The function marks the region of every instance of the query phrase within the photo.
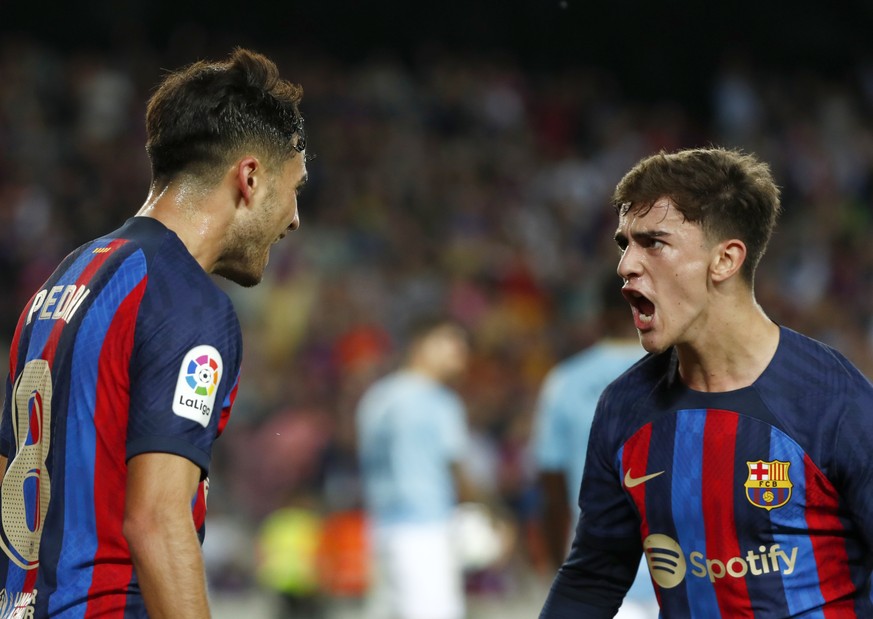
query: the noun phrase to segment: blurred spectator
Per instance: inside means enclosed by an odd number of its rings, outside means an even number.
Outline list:
[[[589,281],[616,263],[608,195],[625,169],[655,149],[723,142],[757,152],[772,165],[783,194],[784,215],[757,277],[757,295],[776,321],[839,347],[868,375],[873,377],[873,179],[873,63],[862,57],[837,78],[802,70],[774,71],[732,52],[713,76],[704,110],[679,102],[644,101],[614,73],[576,68],[532,71],[511,57],[466,52],[463,58],[432,50],[406,64],[388,54],[345,61],[307,51],[305,66],[289,48],[275,57],[307,86],[304,110],[312,125],[306,206],[301,216],[307,234],[274,248],[267,280],[244,295],[228,286],[245,331],[243,381],[227,443],[217,448],[213,461],[216,507],[254,526],[301,488],[321,496],[324,515],[360,505],[351,414],[363,388],[392,363],[391,346],[417,313],[445,306],[467,326],[477,344],[469,373],[460,385],[473,429],[489,454],[478,460],[522,520],[529,519],[535,478],[518,453],[526,443],[537,393],[548,368],[600,338]],[[196,55],[209,56],[208,37],[198,28],[183,26],[165,51],[131,39],[122,50],[57,49],[29,38],[8,36],[0,40],[0,211],[0,334],[11,334],[27,297],[65,254],[98,231],[121,223],[149,186],[148,167],[142,144],[143,112],[135,102],[146,100],[156,66],[175,66]],[[282,475],[273,480],[254,460],[260,450],[276,451]],[[520,547],[520,561],[529,563],[543,554],[531,542]]]

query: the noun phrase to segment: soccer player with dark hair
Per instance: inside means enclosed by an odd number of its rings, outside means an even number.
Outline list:
[[[477,496],[461,463],[470,444],[464,405],[450,384],[466,371],[470,354],[466,331],[452,320],[428,317],[410,325],[402,367],[372,384],[361,398],[355,413],[365,504],[370,523],[375,576],[365,616],[375,619],[461,619],[466,615],[462,564],[453,540],[452,519],[457,502]]]
[[[873,386],[843,355],[829,347],[773,322],[755,300],[754,277],[780,211],[779,193],[767,165],[748,153],[709,147],[654,155],[641,161],[620,181],[613,196],[619,222],[615,237],[621,253],[618,270],[646,356],[604,390],[595,413],[579,500],[581,514],[570,555],[558,572],[540,617],[544,619],[612,618],[634,577],[640,554],[644,552],[664,618],[873,618],[869,584],[873,562],[873,461],[868,447],[873,443]]]
[[[274,62],[259,54],[239,48],[224,62],[199,62],[168,75],[150,99],[146,113],[147,149],[152,165],[152,184],[144,205],[121,228],[75,249],[58,267],[25,306],[14,335],[0,433],[0,549],[0,617],[206,618],[209,612],[201,549],[212,444],[226,425],[238,386],[242,352],[240,326],[231,302],[208,275],[215,272],[247,287],[260,281],[272,244],[299,226],[296,194],[306,179],[304,127],[299,109],[302,89],[280,78]]]

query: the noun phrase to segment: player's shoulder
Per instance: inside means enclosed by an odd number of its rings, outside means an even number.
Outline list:
[[[232,304],[228,296],[203,269],[175,233],[158,220],[148,217],[131,217],[123,226],[107,237],[121,239],[136,246],[143,254],[148,275],[148,295],[158,298],[160,304],[167,307],[183,305],[200,314],[226,313],[232,310]]]
[[[460,397],[452,390],[438,382],[411,371],[403,369],[398,369],[375,381],[364,393],[361,398],[360,409],[372,409],[398,406],[407,409],[411,412],[418,411],[424,412],[447,406],[454,407],[462,406]]]
[[[543,383],[545,393],[556,394],[576,384],[590,374],[592,370],[596,369],[600,355],[597,343],[596,344],[585,348],[563,359],[554,365],[546,374]]]
[[[865,375],[842,353],[832,346],[781,325],[777,372],[787,372],[794,377],[796,384],[811,386],[828,385],[839,390],[855,388],[873,392],[873,386]]]
[[[358,408],[363,411],[370,410],[378,406],[383,406],[396,395],[403,382],[399,372],[392,372],[376,379],[365,389],[361,395]]]
[[[609,373],[616,374],[616,368],[627,368],[645,355],[645,351],[636,340],[613,340],[606,339],[597,342],[581,350],[557,363],[549,373],[549,376],[559,380],[575,380],[581,375],[585,375],[602,369]]]
[[[600,400],[606,403],[619,404],[630,402],[637,402],[648,397],[658,386],[670,376],[676,364],[675,354],[672,348],[658,354],[646,354],[614,379],[604,390]]]

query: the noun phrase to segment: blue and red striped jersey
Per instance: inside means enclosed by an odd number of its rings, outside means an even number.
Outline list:
[[[208,471],[213,443],[226,424],[236,392],[242,355],[240,326],[229,298],[216,286],[173,233],[155,219],[135,216],[113,233],[82,246],[67,257],[25,307],[13,337],[0,436],[0,453],[9,459],[0,491],[0,617],[129,618],[147,617],[122,529],[128,459],[145,452],[171,452],[189,459],[203,470],[203,481],[192,501],[192,515],[202,540]]]
[[[580,497],[581,515],[572,552],[555,579],[541,618],[612,617],[643,551],[664,618],[782,619],[795,618],[840,619],[873,617],[870,589],[873,551],[873,385],[834,349],[783,327],[777,352],[766,370],[750,387],[727,393],[706,393],[690,390],[681,383],[674,351],[646,357],[603,391],[593,425]]]

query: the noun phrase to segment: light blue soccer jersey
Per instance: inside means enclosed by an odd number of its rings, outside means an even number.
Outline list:
[[[582,477],[590,429],[598,400],[604,388],[644,355],[645,351],[638,343],[621,340],[605,340],[582,351],[558,364],[547,376],[538,403],[533,454],[539,470],[563,472],[566,478],[568,501],[574,510],[574,521],[579,517],[578,495]]]
[[[608,385],[645,355],[646,351],[634,340],[602,340],[558,364],[547,376],[539,399],[536,420],[533,455],[538,469],[544,471],[559,471],[565,475],[567,496],[573,513],[572,521],[574,528],[579,516],[579,495],[591,426],[597,404],[602,392]],[[627,597],[655,607],[654,593],[647,570],[642,562],[636,580],[628,592]]]
[[[428,523],[448,520],[456,503],[456,496],[450,463],[461,461],[468,439],[464,409],[460,398],[445,386],[420,374],[408,371],[398,371],[378,381],[368,389],[359,403],[356,417],[365,501],[370,516],[377,525],[405,523]]]

